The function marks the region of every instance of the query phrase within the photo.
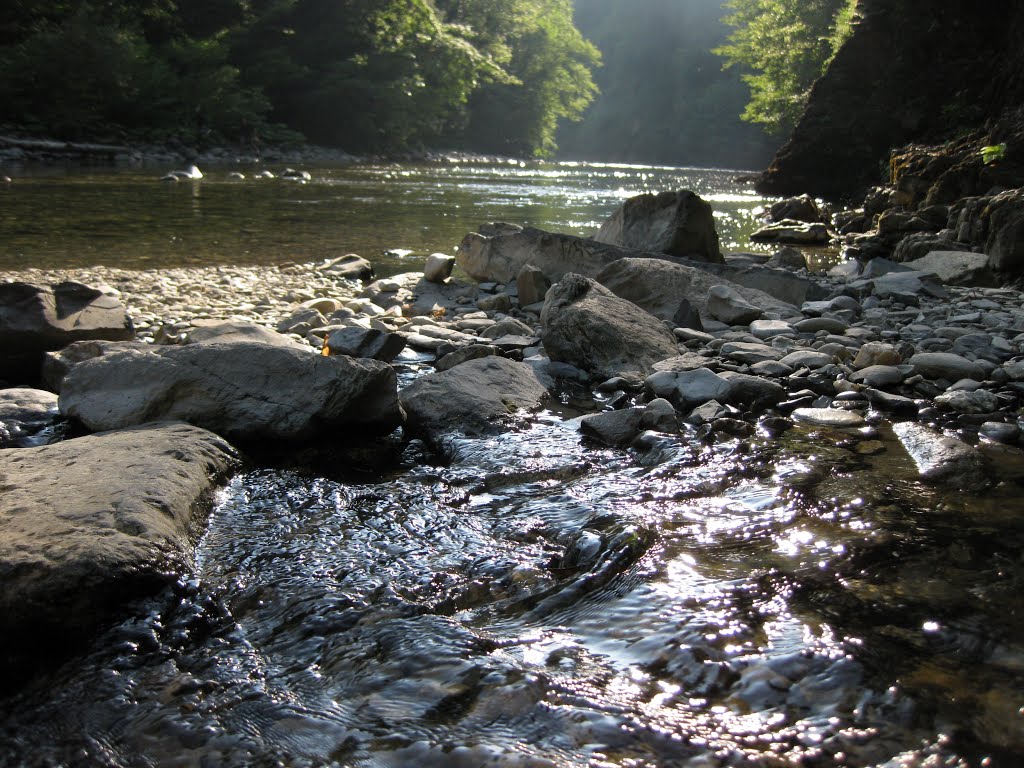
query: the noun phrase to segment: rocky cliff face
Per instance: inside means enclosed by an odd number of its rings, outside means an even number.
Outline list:
[[[815,84],[806,110],[790,138],[761,177],[758,188],[765,195],[792,195],[806,192],[831,199],[858,199],[872,184],[898,183],[905,174],[904,187],[914,187],[914,197],[921,203],[944,174],[959,166],[955,179],[947,178],[935,193],[939,198],[980,194],[996,185],[1020,186],[1024,180],[1022,140],[1024,132],[1024,58],[1024,5],[1014,0],[991,0],[982,6],[969,6],[957,0],[860,0],[860,22],[823,77]],[[977,152],[982,146],[1007,142],[1007,152],[997,163],[986,165]],[[903,159],[890,162],[890,150],[910,144],[918,145],[902,150]]]

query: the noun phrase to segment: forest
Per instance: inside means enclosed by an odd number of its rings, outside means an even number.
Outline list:
[[[161,142],[176,139],[191,146],[313,142],[361,154],[447,149],[525,157],[558,157],[607,161],[752,167],[766,161],[798,116],[809,87],[825,67],[852,21],[856,0],[574,0],[114,0],[10,0],[0,10],[0,126],[4,131],[69,140]]]

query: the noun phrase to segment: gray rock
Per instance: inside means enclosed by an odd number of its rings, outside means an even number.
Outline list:
[[[450,277],[455,263],[455,257],[447,254],[439,253],[434,253],[427,257],[424,267],[424,279],[430,282],[437,283],[442,283]]]
[[[594,238],[598,242],[654,253],[661,253],[715,263],[723,262],[711,206],[692,191],[680,190],[662,192],[658,194],[642,194],[626,200],[600,228]]]
[[[645,406],[641,424],[644,429],[668,433],[677,433],[679,429],[678,416],[671,402],[663,398],[654,398]]]
[[[4,636],[5,664],[21,659],[54,663],[52,654],[73,651],[120,610],[126,601],[155,592],[189,569],[194,541],[201,530],[211,493],[223,475],[237,463],[236,453],[220,436],[181,423],[154,425],[74,439],[42,447],[0,451],[0,475],[4,488],[4,513],[0,518],[0,632]]]
[[[712,286],[708,292],[705,305],[705,312],[711,317],[729,325],[747,325],[763,316],[763,311],[749,303],[736,291],[730,286],[720,284]]]
[[[831,334],[842,334],[850,327],[849,323],[837,318],[820,316],[818,317],[812,317],[796,322],[793,326],[796,330],[802,333],[815,333],[819,331],[825,331]]]
[[[953,410],[959,413],[974,414],[990,413],[999,409],[999,400],[995,394],[981,389],[972,391],[962,390],[947,391],[935,398],[935,403]]]
[[[792,417],[795,421],[820,426],[836,428],[858,428],[864,426],[866,422],[862,416],[852,411],[829,408],[797,408],[792,412]]]
[[[728,400],[732,388],[728,380],[706,368],[701,368],[692,370],[676,372],[674,386],[671,399],[679,404],[683,410],[691,409],[695,406],[714,400],[721,402]]]
[[[307,350],[303,344],[289,337],[253,322],[244,320],[209,320],[199,319],[192,322],[193,328],[184,339],[183,343],[223,343],[242,342],[266,344]]]
[[[640,407],[598,413],[585,416],[580,420],[580,429],[583,434],[598,440],[606,445],[615,446],[625,446],[632,442],[643,430],[642,425],[645,409]]]
[[[725,400],[730,404],[755,407],[774,406],[787,398],[787,390],[777,383],[758,376],[727,371],[720,374],[728,383],[730,388]]]
[[[947,485],[953,488],[964,489],[983,487],[988,481],[986,462],[978,451],[968,444],[913,422],[903,422],[892,425],[893,431],[906,451],[915,463],[920,477]]]
[[[282,334],[293,333],[304,335],[313,328],[322,327],[328,323],[325,317],[317,308],[307,307],[300,307],[277,323],[276,330]]]
[[[851,381],[864,384],[871,387],[883,389],[900,384],[905,379],[898,367],[887,365],[873,365],[856,370],[850,378]]]
[[[472,435],[494,431],[518,409],[533,410],[540,407],[548,391],[531,365],[493,356],[468,361],[446,371],[429,374],[418,379],[400,392],[400,399],[407,416],[406,428],[414,433],[422,433],[433,439],[455,432]]]
[[[60,411],[94,431],[119,429],[157,420],[183,420],[251,446],[267,440],[297,441],[337,434],[340,429],[359,429],[367,433],[387,433],[402,423],[395,372],[380,361],[318,355],[308,351],[263,344],[241,343],[210,343],[145,350],[122,350],[76,364],[65,378],[60,397]]]
[[[1017,425],[1003,422],[993,422],[984,422],[979,429],[979,435],[989,440],[1000,443],[1011,444],[1017,443],[1020,439],[1021,435],[1020,429]]]
[[[318,266],[317,271],[336,277],[357,281],[362,280],[370,280],[373,276],[373,266],[369,261],[355,254],[348,254],[330,260]]]
[[[468,361],[501,354],[497,346],[481,344],[472,344],[456,350],[445,355],[434,363],[435,370],[440,371],[445,371]]]
[[[763,343],[745,342],[727,342],[719,348],[719,354],[723,357],[741,363],[750,365],[764,361],[779,361],[783,356],[783,351],[775,347]]]
[[[0,390],[0,449],[20,444],[22,440],[54,424],[59,416],[57,395],[48,391],[29,388],[11,388]]]
[[[456,255],[457,265],[474,280],[507,283],[515,279],[525,266],[530,265],[541,270],[548,280],[557,281],[565,274],[571,272],[593,277],[610,263],[626,256],[637,256],[636,252],[574,236],[546,232],[532,228],[503,228],[492,233],[468,233],[460,245]]]
[[[674,334],[660,321],[633,303],[619,297],[595,281],[579,275],[568,274],[548,292],[541,318],[543,326],[542,337],[545,350],[552,360],[569,363],[604,379],[620,376],[642,378],[650,372],[655,362],[677,355],[678,347]]]
[[[862,345],[852,363],[852,367],[856,369],[862,369],[878,365],[893,366],[897,365],[902,361],[899,353],[893,345],[883,342],[868,342]]]
[[[75,342],[58,351],[45,353],[42,369],[42,385],[49,390],[59,394],[65,377],[72,367],[80,362],[117,351],[122,351],[126,349],[150,350],[154,347],[143,342],[117,342],[97,340]]]
[[[912,355],[907,362],[912,366],[914,373],[933,379],[945,379],[949,381],[956,381],[963,379],[985,380],[985,370],[976,363],[953,353],[943,352],[925,352]]]
[[[530,264],[526,264],[517,272],[516,282],[520,307],[526,307],[542,302],[551,283],[544,274],[543,270]]]
[[[998,284],[987,254],[961,251],[938,250],[929,252],[926,256],[906,263],[910,269],[926,274],[932,275],[946,284],[965,286],[994,286]]]
[[[771,222],[790,220],[812,223],[819,223],[823,221],[821,212],[813,198],[806,194],[781,200],[772,204],[768,212],[768,217]]]
[[[808,349],[800,349],[792,352],[786,355],[779,360],[782,364],[787,365],[795,369],[805,367],[813,370],[830,365],[834,362],[833,357],[829,354],[814,350]]]
[[[505,318],[494,323],[481,331],[479,335],[483,338],[490,339],[495,339],[505,336],[511,335],[529,337],[535,337],[536,335],[533,327],[521,321],[514,318]]]
[[[780,320],[755,320],[750,325],[749,329],[751,334],[760,339],[768,339],[779,336],[797,336],[797,329],[788,322]]]
[[[703,314],[709,291],[716,285],[726,285],[746,303],[766,311],[789,312],[793,307],[758,289],[742,286],[704,269],[663,260],[643,258],[623,258],[608,265],[597,274],[596,280],[617,295],[634,303],[660,319],[673,322],[689,309],[695,308]]]
[[[827,243],[830,238],[826,225],[822,223],[810,223],[793,220],[784,220],[760,228],[750,235],[750,239],[757,242],[774,242],[801,245],[805,244],[810,245]]]
[[[0,348],[4,353],[0,358],[0,377],[14,383],[38,383],[44,352],[60,349],[76,341],[94,339],[117,341],[133,339],[135,335],[133,323],[116,295],[75,282],[65,282],[49,287],[20,282],[0,283]]]
[[[390,362],[405,349],[406,340],[401,334],[353,326],[333,330],[325,338],[326,355],[343,355],[356,358],[364,358]]]

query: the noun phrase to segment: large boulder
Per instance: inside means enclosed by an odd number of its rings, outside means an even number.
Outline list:
[[[60,399],[60,411],[94,431],[119,429],[157,420],[183,420],[248,445],[267,440],[296,441],[341,434],[350,429],[379,434],[390,432],[403,421],[398,401],[396,375],[391,367],[379,361],[317,355],[307,351],[264,344],[238,343],[209,343],[147,350],[127,349],[80,362],[64,378]]]
[[[626,256],[639,256],[641,253],[574,236],[547,232],[538,229],[504,226],[489,229],[484,233],[468,233],[459,246],[456,256],[458,266],[475,280],[505,283],[514,280],[525,266],[532,265],[541,271],[550,281],[557,281],[568,271],[592,277],[610,263]]]
[[[49,287],[22,282],[0,283],[0,377],[14,383],[36,383],[39,378],[44,352],[58,350],[73,342],[86,339],[127,340],[135,337],[133,323],[119,299],[114,293],[75,282],[65,282]]]
[[[221,478],[237,461],[236,451],[220,437],[196,427],[179,423],[153,425],[70,440],[47,446],[0,451],[0,481],[4,488],[4,513],[0,517],[0,663],[14,667],[25,661],[52,662],[54,653],[66,654],[108,620],[128,600],[155,592],[187,568],[196,537],[201,530],[211,493]]]
[[[679,319],[680,308],[687,304],[703,314],[710,289],[716,285],[728,285],[746,301],[764,311],[787,315],[798,314],[795,306],[779,300],[760,290],[733,283],[708,270],[657,259],[628,258],[615,261],[597,274],[596,280],[618,296],[634,303],[662,320],[671,321]]]
[[[650,373],[655,362],[678,355],[678,345],[675,337],[663,322],[630,301],[623,299],[590,278],[570,273],[549,290],[542,313],[542,341],[550,360],[567,363],[605,379],[619,376],[641,379]]]
[[[470,435],[487,433],[509,419],[513,412],[519,409],[531,410],[539,407],[547,395],[547,389],[530,365],[495,356],[487,356],[464,362],[446,370],[420,377],[400,392],[401,403],[407,415],[406,429],[435,439],[447,433],[459,432]]]
[[[626,200],[602,225],[594,238],[598,242],[654,253],[660,253],[714,263],[723,263],[711,205],[690,190],[664,191],[658,194],[642,194]]]

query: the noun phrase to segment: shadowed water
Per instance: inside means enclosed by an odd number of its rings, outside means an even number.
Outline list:
[[[204,179],[172,183],[158,181],[161,169],[51,169],[17,177],[12,184],[0,185],[0,268],[112,266],[133,269],[221,264],[275,264],[318,261],[354,252],[372,260],[380,276],[421,269],[423,256],[432,252],[452,253],[464,236],[484,222],[503,221],[589,237],[623,200],[635,194],[681,188],[692,189],[712,203],[723,250],[744,250],[762,201],[749,182],[737,182],[738,171],[562,163],[518,162],[502,164],[359,165],[310,169],[311,182],[255,178],[256,167],[204,167]],[[248,177],[233,181],[228,174],[239,169]]]
[[[585,442],[572,423],[552,412],[509,436],[451,440],[433,461],[411,442],[398,465],[372,483],[335,472],[254,470],[238,476],[222,491],[198,554],[197,578],[153,601],[98,642],[94,651],[4,705],[7,764],[464,766],[823,766],[1012,765],[1024,746],[1020,710],[1024,678],[1020,486],[1014,480],[980,498],[920,486],[911,461],[882,430],[883,450],[859,451],[860,436],[796,428],[782,440],[708,441],[650,433],[638,451],[611,451]]]

